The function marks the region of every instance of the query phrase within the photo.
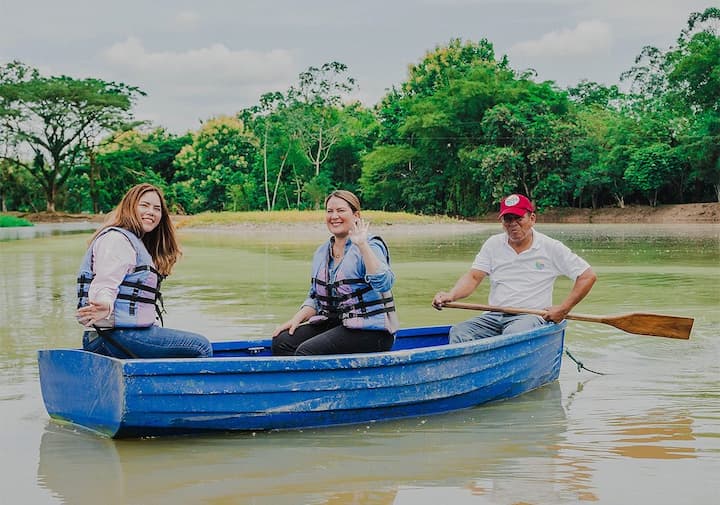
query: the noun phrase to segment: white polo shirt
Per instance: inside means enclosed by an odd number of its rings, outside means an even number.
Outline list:
[[[506,233],[494,235],[487,239],[472,264],[472,268],[486,273],[491,283],[488,304],[498,306],[507,306],[537,309],[544,309],[552,305],[553,286],[556,278],[562,274],[574,280],[591,266],[559,241],[551,238],[533,229],[533,242],[529,249],[517,254],[508,243],[508,237]]]

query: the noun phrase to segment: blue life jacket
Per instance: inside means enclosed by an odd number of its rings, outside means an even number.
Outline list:
[[[97,238],[112,230],[122,233],[130,242],[136,253],[136,265],[132,272],[128,273],[119,286],[111,317],[112,326],[118,328],[127,328],[148,327],[154,324],[157,316],[162,320],[162,297],[160,291],[160,284],[164,277],[155,268],[152,257],[141,240],[133,233],[125,229],[117,227],[108,227],[98,235],[88,249],[83,259],[77,280],[78,286],[78,309],[89,304],[88,296],[90,284],[95,275],[93,271],[93,246]]]
[[[314,292],[311,296],[317,301],[319,307],[318,314],[310,319],[310,323],[335,317],[340,319],[343,325],[348,328],[359,329],[384,330],[394,334],[399,327],[392,291],[376,292],[365,278],[365,270],[361,252],[357,246],[351,244],[337,268],[334,279],[330,280],[330,269],[329,265],[332,243],[331,241],[328,248],[322,247],[317,249],[311,282]],[[388,266],[390,261],[387,246],[380,237],[374,236],[369,240],[378,240],[384,247]]]

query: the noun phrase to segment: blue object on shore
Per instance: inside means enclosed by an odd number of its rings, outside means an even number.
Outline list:
[[[449,326],[407,328],[399,330],[393,349],[387,352],[305,357],[273,357],[270,352],[270,340],[250,340],[213,343],[214,357],[204,359],[117,359],[75,349],[40,350],[38,354],[41,390],[47,413],[57,422],[75,424],[112,438],[122,438],[239,430],[250,431],[295,429],[370,422],[443,413],[520,395],[557,379],[561,364],[565,326],[565,322],[527,332],[448,345]]]

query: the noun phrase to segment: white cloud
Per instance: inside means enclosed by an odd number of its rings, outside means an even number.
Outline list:
[[[182,30],[192,30],[196,28],[198,24],[200,17],[197,12],[190,10],[184,10],[179,12],[175,15],[174,22],[177,27]]]
[[[553,31],[545,34],[538,39],[521,42],[514,45],[510,48],[510,52],[519,55],[536,57],[557,57],[566,56],[589,55],[604,51],[610,48],[612,44],[612,30],[608,24],[601,21],[594,20],[581,22],[574,28]]]
[[[149,51],[139,38],[131,37],[123,42],[114,44],[102,53],[105,64],[110,66],[110,77],[136,86],[148,93],[148,97],[140,99],[137,110],[139,117],[159,122],[177,129],[181,123],[187,124],[189,117],[203,119],[219,114],[231,114],[240,109],[255,103],[261,94],[276,90],[283,91],[297,79],[299,65],[294,51],[277,49],[265,51],[233,50],[222,44],[184,51]]]
[[[553,6],[557,5],[564,6],[571,6],[586,2],[588,0],[542,0],[541,2],[537,2],[537,0],[424,0],[420,3],[430,5],[468,6],[481,6],[504,5],[528,5],[534,2],[538,3],[544,6]]]
[[[178,84],[190,85],[211,83],[243,85],[253,83],[271,82],[295,76],[294,59],[292,51],[282,50],[270,50],[265,52],[246,50],[232,50],[222,44],[214,44],[208,47],[180,52],[165,51],[161,52],[148,52],[138,38],[130,37],[124,42],[115,44],[104,52],[107,61],[126,70],[141,73],[146,76],[156,76],[168,81],[171,77],[180,80]]]

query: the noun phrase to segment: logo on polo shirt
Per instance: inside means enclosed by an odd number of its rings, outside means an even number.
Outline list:
[[[540,261],[536,261],[535,264],[535,269],[538,270],[544,270],[546,265],[542,262]]]

